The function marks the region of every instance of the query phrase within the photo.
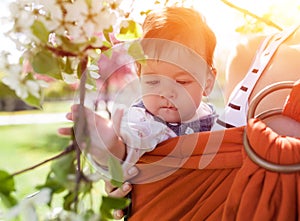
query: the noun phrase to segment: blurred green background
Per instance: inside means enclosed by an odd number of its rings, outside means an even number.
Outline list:
[[[14,122],[10,125],[3,125],[3,120],[7,116],[15,117],[40,115],[40,117],[47,117],[47,114],[66,113],[70,110],[70,101],[59,101],[51,102],[46,102],[43,110],[26,110],[14,112],[0,112],[0,124],[2,123],[0,127],[0,141],[1,145],[0,160],[0,168],[9,172],[12,173],[22,170],[55,155],[65,148],[69,144],[70,140],[69,138],[58,135],[57,130],[58,128],[71,126],[72,124],[68,122],[56,122],[44,124],[18,124],[18,122]],[[49,170],[50,163],[48,163],[34,170],[16,176],[15,178],[18,197],[22,197],[29,193],[34,191],[34,186],[43,183]]]

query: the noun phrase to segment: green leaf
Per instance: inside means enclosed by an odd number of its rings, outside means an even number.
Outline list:
[[[44,22],[38,21],[40,20],[35,20],[32,26],[31,27],[32,33],[44,43],[47,43],[48,42],[49,34],[50,34],[49,32],[43,23]]]
[[[33,68],[36,73],[49,75],[51,77],[58,79],[62,79],[61,74],[61,70],[59,65],[59,61],[57,57],[53,56],[54,55],[50,52],[45,50],[42,50],[33,56],[32,62],[32,66]]]
[[[9,194],[10,192],[15,191],[15,185],[13,177],[7,172],[3,170],[0,170],[0,192],[5,194]]]
[[[66,193],[68,194],[64,196],[63,208],[66,210],[70,211],[72,209],[72,205],[75,201],[75,197],[76,197],[75,193],[70,191],[71,192]]]
[[[124,181],[123,172],[122,167],[118,159],[114,157],[110,156],[108,160],[108,168],[110,173],[112,177],[111,182],[114,186],[119,187],[121,187]]]
[[[88,181],[82,182],[81,180],[81,186],[80,184],[79,192],[86,194],[87,193],[91,192],[92,188],[93,188],[93,184],[92,181]]]
[[[50,172],[48,175],[44,184],[36,186],[37,190],[38,189],[48,188],[51,189],[52,193],[60,193],[67,189],[57,180],[53,173],[54,172]]]
[[[139,61],[137,62],[144,63],[146,60],[146,58],[142,47],[140,43],[136,41],[133,41],[130,45],[128,49],[128,54],[134,58],[134,60]]]
[[[112,44],[108,41],[104,41],[102,42],[103,46],[105,46],[109,48],[113,47],[112,46]]]
[[[67,186],[71,183],[68,182],[69,180],[68,176],[72,174],[72,175],[75,174],[75,167],[74,162],[75,158],[74,154],[70,154],[66,155],[53,162],[51,166],[52,171],[54,174],[56,180],[63,185]],[[68,187],[72,188],[71,186]]]
[[[126,27],[122,27],[120,30],[120,32],[117,36],[118,39],[122,41],[136,39],[142,36],[142,30],[140,25],[134,21],[132,20],[128,20],[128,25]]]
[[[111,58],[113,53],[113,49],[109,49],[102,52],[102,53],[109,58]]]
[[[89,89],[90,87],[92,91],[93,90],[97,89],[96,86],[97,86],[96,83],[96,79],[95,79],[90,76],[90,74],[88,74],[87,77],[86,81],[86,85]]]
[[[4,194],[0,192],[0,198],[4,205],[8,208],[10,208],[14,206],[18,203],[17,199],[14,197],[10,195],[12,194]]]
[[[23,100],[29,105],[35,107],[39,109],[42,109],[42,99],[40,98],[38,98],[29,93],[27,97]]]
[[[108,40],[110,43],[110,39],[109,34],[112,33],[113,33],[113,28],[111,25],[108,29],[104,29],[103,32],[103,34],[106,40]]]
[[[95,216],[97,216],[94,211],[93,209],[89,209],[85,211],[84,215],[83,219],[84,217],[84,220],[95,220]]]
[[[65,62],[61,62],[61,64],[64,68],[63,69],[64,72],[68,74],[73,74],[74,71],[72,67],[72,62],[70,58],[66,58],[66,61]]]
[[[0,198],[4,205],[8,207],[11,207],[17,204],[17,199],[12,196],[11,195],[12,192],[15,191],[15,183],[13,177],[7,172],[3,170],[0,170]]]
[[[76,196],[76,192],[73,190],[69,191],[68,192],[64,197],[63,208],[66,210],[71,210],[73,209],[72,205],[74,205],[76,201],[75,202]],[[77,194],[78,194],[79,201],[80,200],[84,200],[84,198],[85,194],[91,192],[92,187],[92,183],[90,182],[81,182],[80,185],[80,187]]]
[[[102,220],[104,220],[113,219],[112,212],[114,209],[118,209],[121,210],[129,206],[130,202],[131,202],[130,199],[124,198],[117,198],[106,196],[102,196],[102,202],[100,207],[101,219]]]
[[[85,46],[85,44],[83,43],[79,44],[81,43],[76,43],[76,44],[70,40],[71,39],[65,36],[56,36],[59,37],[62,42],[63,49],[64,51],[73,53],[78,54],[80,52],[80,48]]]
[[[80,79],[85,71],[86,71],[87,65],[86,67],[87,63],[86,64],[82,66],[81,63],[77,66],[77,71],[76,69],[78,79]]]

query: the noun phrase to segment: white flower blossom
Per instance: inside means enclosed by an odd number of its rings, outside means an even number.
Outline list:
[[[16,95],[22,99],[26,99],[31,93],[35,98],[40,98],[40,93],[39,93],[42,87],[47,87],[48,85],[45,81],[39,80],[25,80],[24,77],[24,73],[20,75],[21,71],[21,67],[18,65],[11,65],[10,69],[9,74],[4,76],[2,80],[2,82],[8,86],[10,88],[15,91]]]
[[[32,80],[28,80],[25,82],[26,88],[28,91],[29,92],[34,96],[37,98],[41,97],[40,96],[39,92],[40,90],[40,84],[39,86],[38,82]]]
[[[0,71],[3,70],[1,71],[6,71],[6,70],[8,66],[8,62],[9,64],[8,60],[9,52],[5,52],[3,50],[0,54]]]
[[[101,0],[91,0],[89,5],[83,0],[77,0],[72,4],[66,5],[67,13],[65,17],[66,21],[72,21],[75,17],[77,26],[69,26],[68,31],[74,39],[74,41],[79,42],[82,40],[86,40],[94,36],[97,33],[101,32],[105,29],[109,28],[109,27],[114,25],[117,21],[116,10],[111,10],[110,7],[107,7],[108,4]],[[86,39],[81,38],[86,37]]]
[[[111,27],[115,30],[119,31],[120,24],[124,19],[126,12],[120,6],[125,2],[122,0],[76,0],[72,1],[52,0],[16,0],[10,4],[10,20],[13,27],[6,33],[15,43],[18,50],[23,52],[21,56],[27,55],[26,59],[30,60],[36,53],[36,49],[41,47],[46,48],[51,47],[51,51],[62,62],[71,61],[71,65],[67,65],[66,73],[62,73],[66,70],[60,70],[65,81],[72,84],[78,81],[77,73],[79,61],[84,55],[96,60],[102,46],[110,47],[104,34],[104,30]],[[25,99],[30,95],[40,99],[41,88],[47,86],[44,81],[40,81],[33,79],[29,79],[28,73],[32,73],[34,71],[20,70],[19,64],[12,64],[8,65],[1,61],[0,68],[5,70],[1,73],[7,74],[3,77],[3,82],[16,92],[20,98]],[[89,65],[88,70],[90,77],[95,79],[99,79],[99,68],[95,65]],[[71,54],[68,60],[63,58],[67,54]],[[93,86],[87,84],[87,89]],[[73,69],[75,73],[70,73]]]
[[[41,22],[42,21],[49,31],[49,32],[53,32],[54,31],[59,34],[63,35],[65,32],[64,26],[61,25],[61,24],[63,20],[63,13],[59,5],[56,0],[41,0],[40,3],[42,6],[41,10],[45,13],[45,16],[42,16],[39,18]]]
[[[50,198],[51,190],[47,188],[45,188],[40,191],[29,196],[24,199],[17,205],[10,209],[5,215],[8,220],[9,220],[18,216],[18,215],[22,215],[23,220],[28,221],[39,221],[38,216],[36,212],[36,207],[45,205],[49,202]]]
[[[24,99],[28,97],[28,92],[25,85],[22,82],[22,77],[19,73],[15,72],[11,72],[10,74],[3,77],[2,82],[8,86],[10,88],[15,91],[15,92],[20,98]],[[18,65],[17,67],[19,67]]]
[[[67,220],[78,221],[82,221],[86,220],[85,215],[85,214],[80,212],[76,213],[69,211],[64,210],[61,208],[54,208],[52,212],[48,214],[47,215],[46,220]],[[90,217],[89,216],[89,221],[96,221],[100,220],[100,219],[99,215],[96,214]]]
[[[33,9],[28,6],[31,5],[35,5],[31,3],[29,4],[30,1],[20,1],[18,2],[12,2],[9,6],[9,8],[11,16],[10,20],[12,20],[14,24],[13,29],[9,32],[8,33],[11,37],[13,41],[17,42],[21,42],[18,44],[28,44],[32,41],[34,41],[35,37],[31,31],[31,27],[34,22],[36,18],[34,14],[32,12]]]
[[[89,64],[88,69],[89,73],[92,78],[97,79],[100,77],[99,72],[99,67],[96,65],[92,65],[94,64],[90,65]]]
[[[62,76],[65,82],[69,84],[73,84],[78,82],[78,80],[77,75],[73,74],[70,74],[62,73]]]

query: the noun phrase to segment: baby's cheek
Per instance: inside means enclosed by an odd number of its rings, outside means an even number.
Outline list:
[[[157,114],[157,103],[158,103],[157,99],[154,98],[154,96],[147,96],[143,97],[143,103],[146,109],[151,113],[155,115]]]
[[[196,109],[197,111],[199,104],[197,107],[194,101],[188,100],[186,99],[185,101],[181,102],[179,107],[178,108],[179,114],[186,119],[183,120],[189,120],[189,118],[192,118],[196,112]]]

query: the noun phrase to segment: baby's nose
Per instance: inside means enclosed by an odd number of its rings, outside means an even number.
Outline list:
[[[172,89],[168,89],[170,90],[164,89],[166,90],[162,90],[160,94],[161,97],[164,97],[168,99],[172,99],[176,98],[177,92]]]
[[[173,99],[177,97],[178,92],[178,88],[177,88],[176,84],[175,84],[171,81],[166,82],[166,80],[162,86],[161,84],[160,94],[161,96],[169,99]]]

